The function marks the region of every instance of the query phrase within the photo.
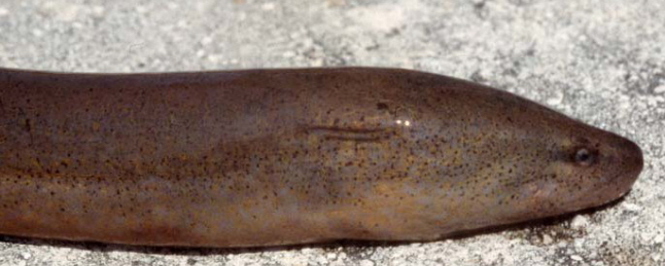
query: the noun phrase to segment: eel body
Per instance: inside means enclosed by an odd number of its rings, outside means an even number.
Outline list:
[[[340,239],[414,241],[436,240],[459,232],[552,216],[601,205],[625,195],[643,168],[641,148],[628,139],[582,123],[523,98],[485,86],[434,74],[403,70],[367,68],[342,68],[338,69],[296,69],[147,74],[70,74],[0,69],[0,234],[30,237],[145,245],[228,247],[281,245],[330,241]]]

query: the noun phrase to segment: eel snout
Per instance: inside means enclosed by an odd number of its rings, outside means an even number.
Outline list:
[[[619,198],[630,191],[633,184],[636,180],[643,168],[643,158],[642,151],[637,144],[626,138],[610,132],[596,129],[588,135],[589,143],[577,148],[577,152],[573,156],[573,160],[577,166],[576,176],[583,176],[588,183],[585,190],[581,191],[579,197],[583,199],[590,205],[582,207],[589,207],[601,205]],[[582,154],[580,151],[588,151],[589,155]]]
[[[617,140],[613,141],[611,146],[618,161],[616,162],[618,170],[614,180],[611,180],[619,190],[620,194],[624,194],[629,191],[633,184],[636,180],[643,168],[644,163],[642,150],[640,148],[635,142],[625,138],[617,136]]]

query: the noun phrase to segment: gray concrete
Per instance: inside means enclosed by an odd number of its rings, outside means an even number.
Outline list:
[[[0,265],[200,265],[213,264],[244,265],[266,264],[305,265],[327,264],[336,265],[665,265],[665,149],[665,2],[661,0],[595,0],[573,1],[524,0],[449,1],[429,0],[318,0],[122,1],[82,0],[70,1],[2,0],[0,4],[0,66],[65,71],[126,72],[201,70],[270,67],[347,66],[354,65],[399,67],[429,71],[478,81],[525,96],[585,121],[630,137],[640,144],[645,154],[645,170],[625,200],[608,208],[545,224],[535,225],[451,240],[391,246],[343,246],[223,251],[215,250],[181,250],[81,244],[8,238],[0,238]]]

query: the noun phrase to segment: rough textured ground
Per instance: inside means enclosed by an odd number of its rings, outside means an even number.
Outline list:
[[[531,0],[442,1],[436,0],[332,0],[118,1],[86,0],[68,1],[4,0],[0,3],[0,66],[64,71],[128,72],[229,69],[267,67],[341,66],[350,65],[385,66],[424,70],[478,81],[525,96],[585,121],[630,137],[640,144],[645,154],[645,170],[626,199],[608,208],[563,219],[439,242],[396,245],[341,245],[270,249],[234,250],[140,248],[9,238],[0,238],[0,265],[196,265],[217,264],[240,265],[319,265],[665,265],[665,151],[663,147],[665,136],[665,2],[661,0],[595,0],[573,1]]]

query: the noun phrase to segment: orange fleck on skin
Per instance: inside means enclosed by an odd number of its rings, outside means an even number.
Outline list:
[[[401,241],[425,241],[443,238],[457,232],[558,215],[605,204],[627,193],[643,168],[642,153],[637,144],[615,134],[582,123],[523,98],[485,86],[435,74],[395,69],[359,68],[220,71],[214,72],[147,74],[68,74],[0,69],[0,234],[142,245],[230,247],[282,245],[349,239]]]

